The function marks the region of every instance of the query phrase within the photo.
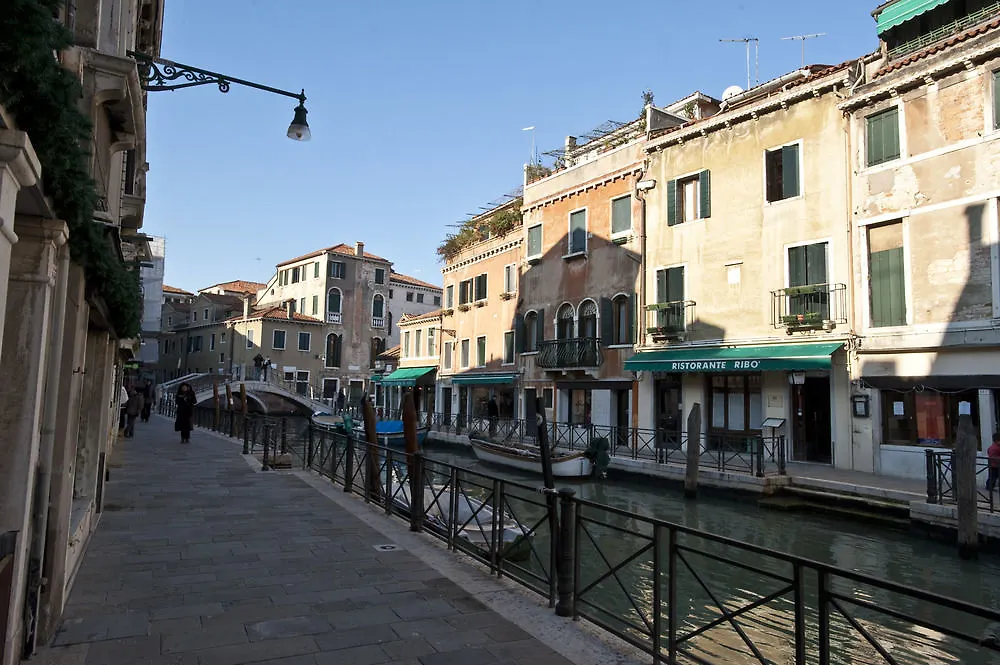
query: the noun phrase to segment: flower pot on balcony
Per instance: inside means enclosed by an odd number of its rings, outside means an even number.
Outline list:
[[[462,312],[466,312],[470,310],[470,306],[466,304],[463,304],[458,306],[458,310]]]
[[[511,299],[514,297],[514,293],[510,292],[504,292],[500,294],[500,296],[501,300],[505,300],[506,301]]]

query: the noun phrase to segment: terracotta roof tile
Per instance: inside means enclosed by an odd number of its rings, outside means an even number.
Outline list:
[[[880,69],[874,74],[873,78],[877,78],[902,68],[913,63],[945,50],[970,39],[987,33],[1000,27],[1000,17],[993,20],[979,25],[964,32],[954,35],[931,46],[911,54]]]
[[[251,311],[247,319],[256,319],[292,321],[306,323],[322,324],[323,322],[317,318],[301,314],[297,312],[293,313],[291,319],[289,319],[286,309],[282,307],[275,306]],[[235,321],[244,319],[242,314],[230,318],[228,321]]]
[[[417,315],[413,315],[405,314],[399,319],[398,324],[401,325],[405,323],[409,323],[436,318],[440,318],[442,314],[442,309],[438,309],[433,311]]]
[[[354,247],[341,243],[340,244],[315,251],[277,264],[278,267],[286,265],[311,258],[320,256],[326,253],[331,253],[354,256],[355,252]],[[389,262],[387,259],[364,251],[364,258],[379,261]]]
[[[442,287],[437,285],[426,282],[400,273],[392,272],[390,276],[390,281],[394,281],[400,283],[425,288],[437,290],[442,290]]]
[[[378,359],[396,359],[400,358],[401,354],[401,345],[397,344],[378,355]]]
[[[245,294],[254,293],[264,288],[266,284],[244,280],[236,280],[212,285],[207,289],[217,288],[221,288],[226,291],[232,291]]]
[[[193,293],[174,287],[164,284],[162,287],[162,291],[165,293],[175,294],[182,295],[193,295]]]

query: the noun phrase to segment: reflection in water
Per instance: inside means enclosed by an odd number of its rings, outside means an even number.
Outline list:
[[[678,484],[634,484],[612,479],[602,482],[564,482],[582,498],[636,514],[662,519],[889,581],[995,608],[1000,605],[1000,562],[989,556],[976,562],[960,561],[951,546],[910,536],[906,532],[819,515],[804,515],[759,508],[754,500],[735,501],[702,497],[696,502],[683,500]],[[642,521],[585,509],[584,516],[607,524],[588,522],[577,544],[581,558],[581,612],[646,641],[652,630],[654,570],[651,548],[610,576],[607,572],[653,541],[650,526]],[[687,547],[677,564],[677,613],[680,637],[722,618],[719,603],[731,614],[786,587],[792,566],[778,560],[683,534],[678,543]],[[1000,663],[999,659],[935,631],[895,620],[877,612],[841,601],[844,610],[901,664],[950,663]],[[738,616],[734,622],[767,661],[784,664],[794,659],[794,602],[790,591]],[[928,623],[979,635],[985,623],[881,589],[834,577],[831,589],[844,597],[909,614]],[[684,651],[713,663],[759,663],[731,621],[725,620],[686,642]],[[832,663],[882,664],[885,660],[843,616],[833,609],[831,617]],[[537,486],[539,477],[481,463],[464,451],[428,449],[429,458]],[[808,623],[806,638],[810,659],[815,657],[818,641],[816,604],[817,574],[807,571],[804,581]],[[663,644],[666,651],[667,549],[665,535],[661,543],[661,591],[663,603]],[[756,572],[721,563],[707,555],[762,571]]]

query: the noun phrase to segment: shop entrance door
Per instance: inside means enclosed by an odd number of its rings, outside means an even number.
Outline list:
[[[795,390],[794,435],[794,460],[828,464],[832,463],[832,435],[830,385],[830,378],[826,377],[805,377],[804,384],[792,386]]]
[[[656,400],[656,445],[658,449],[678,449],[681,444],[682,421],[681,384],[679,377],[672,377],[664,379],[657,379],[655,384]]]

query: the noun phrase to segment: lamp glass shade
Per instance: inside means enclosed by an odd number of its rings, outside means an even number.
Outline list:
[[[311,132],[306,119],[307,111],[303,105],[300,104],[295,108],[293,120],[290,125],[287,132],[287,137],[293,140],[302,141],[308,141],[311,137]]]

